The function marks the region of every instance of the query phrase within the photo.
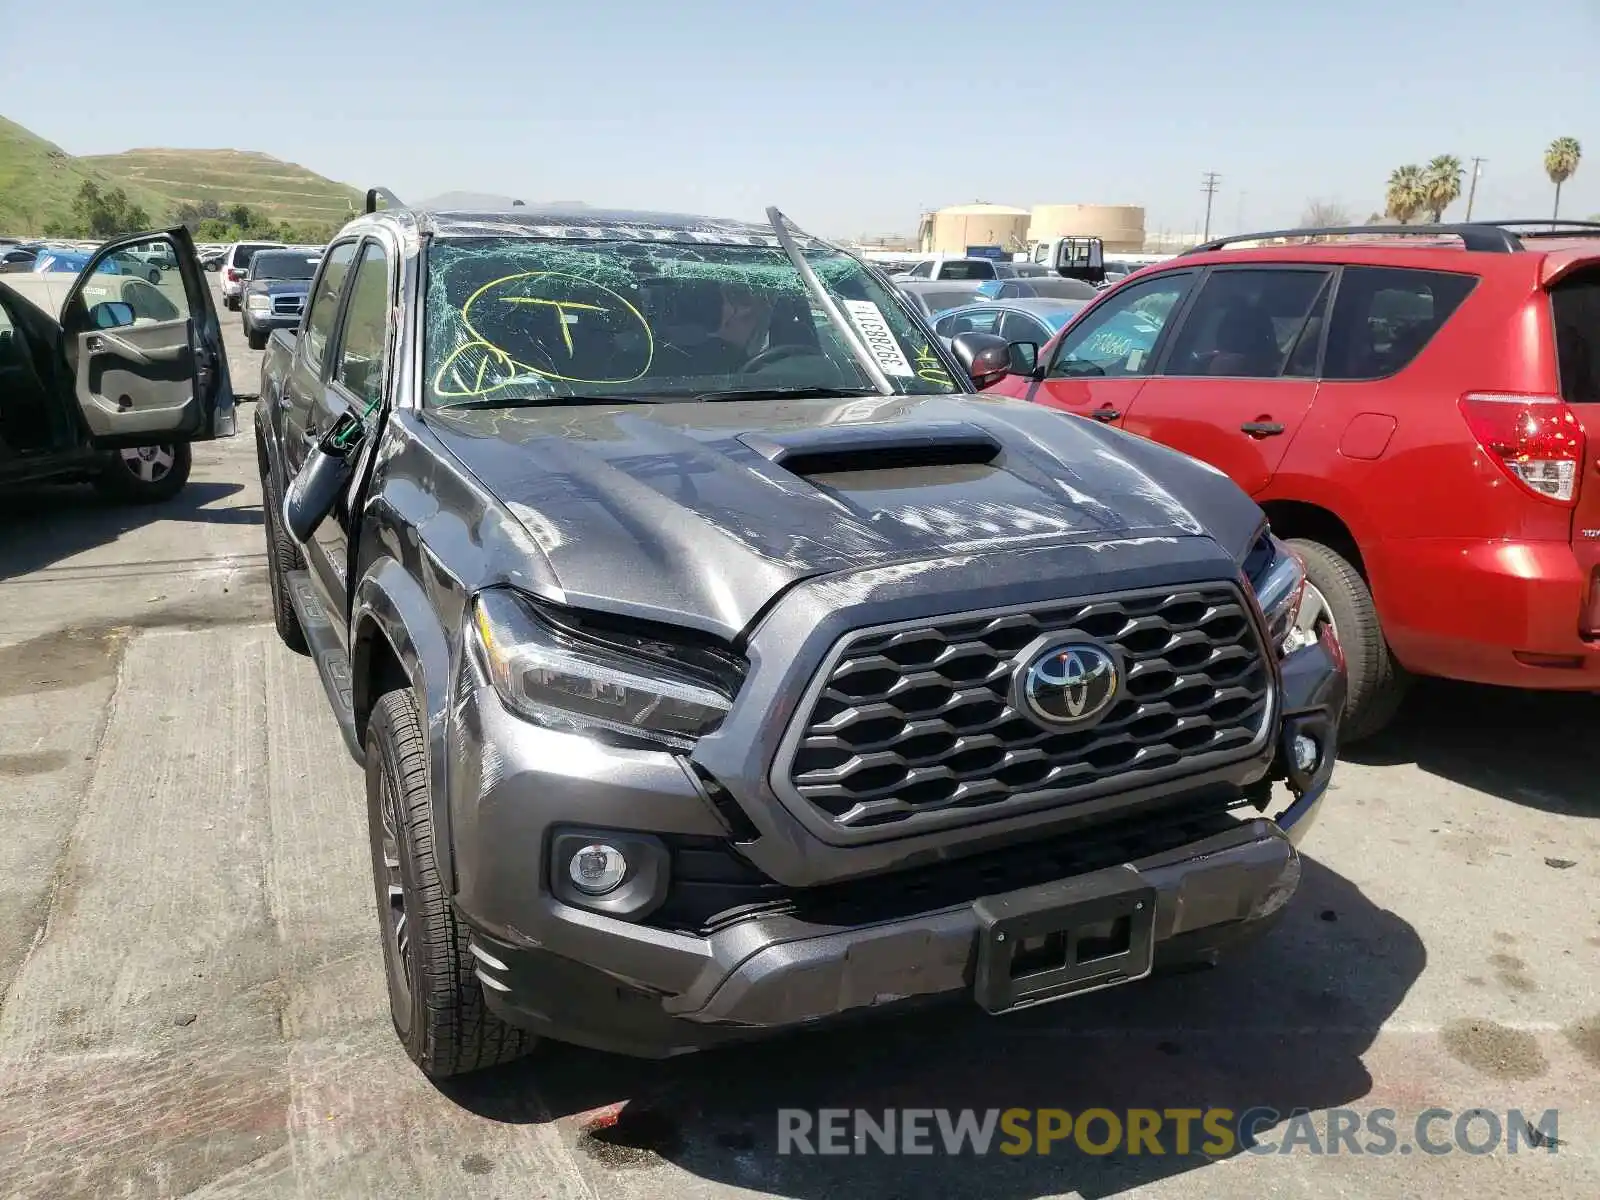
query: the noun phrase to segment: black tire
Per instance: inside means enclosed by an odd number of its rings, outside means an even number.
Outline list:
[[[307,654],[309,649],[303,628],[291,602],[287,577],[289,572],[305,570],[306,563],[300,550],[281,525],[281,503],[269,468],[263,468],[261,481],[264,513],[263,524],[266,542],[268,581],[275,628],[284,645],[294,653]]]
[[[176,496],[186,484],[192,468],[191,447],[187,442],[111,452],[101,472],[95,479],[95,485],[102,494],[119,503],[146,504],[165,502]]]
[[[1413,677],[1395,660],[1381,628],[1369,588],[1356,568],[1335,550],[1319,542],[1303,539],[1288,539],[1306,563],[1307,581],[1325,598],[1346,659],[1348,688],[1347,701],[1339,733],[1341,743],[1352,744],[1376,734],[1391,722],[1403,702]]]
[[[246,328],[246,338],[248,347],[252,350],[264,350],[269,336],[264,332]]]
[[[224,303],[227,310],[232,311],[239,311],[239,302],[237,298],[229,296],[224,298]]]
[[[467,931],[460,925],[437,872],[423,728],[414,693],[407,687],[385,693],[376,703],[366,733],[366,780],[373,875],[394,1028],[409,1057],[430,1079],[441,1079],[506,1063],[527,1054],[537,1040],[532,1034],[505,1023],[487,1008],[468,947]],[[405,931],[403,946],[397,928]]]

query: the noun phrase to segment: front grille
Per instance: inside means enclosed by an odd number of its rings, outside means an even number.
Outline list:
[[[1130,773],[1182,774],[1253,753],[1263,739],[1271,702],[1271,674],[1245,601],[1236,586],[1219,584],[1065,601],[1035,610],[962,615],[852,634],[839,644],[823,668],[823,681],[797,737],[785,773],[794,793],[841,828],[882,828],[885,837],[931,813],[957,808],[976,809],[1055,794],[1065,801],[1104,791],[1107,780]],[[1024,651],[1043,635],[1092,638],[1121,654],[1124,678],[1120,697],[1100,722],[1086,729],[1051,728],[1012,706],[1012,687]]]
[[[275,315],[299,315],[302,310],[303,302],[301,297],[295,296],[275,296],[273,300],[273,311]]]

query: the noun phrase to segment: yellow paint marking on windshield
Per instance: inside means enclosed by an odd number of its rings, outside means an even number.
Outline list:
[[[643,313],[622,294],[584,277],[556,271],[528,271],[504,276],[487,282],[471,294],[460,309],[460,319],[469,337],[447,354],[434,375],[433,390],[436,397],[467,398],[488,394],[524,376],[570,383],[611,385],[632,382],[646,375],[654,361],[655,343],[654,333]],[[474,305],[489,298],[505,304],[547,306],[555,309],[569,360],[577,350],[566,314],[570,310],[613,315],[625,325],[636,325],[644,336],[643,363],[634,374],[613,378],[592,378],[560,373],[519,360],[506,349],[487,338],[474,323]],[[589,290],[595,299],[615,300],[615,305],[571,299],[522,295],[490,295],[498,289],[507,290],[532,281],[533,287],[550,283],[569,291]],[[461,369],[475,359],[475,364],[465,368],[471,376],[470,382]]]
[[[943,367],[929,344],[924,343],[914,356],[914,365],[917,375],[925,381],[938,385],[951,385],[952,381],[948,373]]]
[[[567,309],[600,312],[610,311],[603,306],[569,301],[553,300],[534,297],[503,297],[500,302],[515,305],[543,305],[555,308],[564,342],[570,359],[575,351],[569,323],[566,319]]]

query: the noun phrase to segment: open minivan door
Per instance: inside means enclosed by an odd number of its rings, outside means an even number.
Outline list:
[[[92,444],[105,449],[204,440],[235,435],[235,406],[218,317],[189,232],[180,227],[123,236],[99,246],[68,292],[60,312],[63,348],[72,377],[77,403]],[[128,269],[129,261],[176,264],[149,268],[160,276],[155,282]]]

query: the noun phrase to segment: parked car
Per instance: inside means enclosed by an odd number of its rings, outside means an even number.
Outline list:
[[[1015,277],[1016,272],[1014,264],[987,258],[946,255],[936,255],[920,260],[895,279],[915,279],[943,281],[977,280]]]
[[[284,249],[288,247],[281,243],[253,241],[234,243],[228,247],[222,260],[220,271],[220,286],[225,306],[232,311],[240,310],[243,281],[251,259],[256,252],[267,249]]]
[[[1009,343],[1031,345],[1035,355],[1087,302],[1082,300],[1019,299],[1007,301],[987,301],[961,306],[938,315],[934,322],[935,331],[948,345],[961,333],[982,333],[1000,337]]]
[[[1000,300],[1031,298],[1066,300],[1088,302],[1100,293],[1095,285],[1082,280],[1046,274],[1024,278],[987,280],[976,284],[975,295]]]
[[[945,311],[973,301],[979,294],[980,281],[954,281],[946,282],[917,280],[893,279],[893,283],[897,291],[912,303],[924,317],[930,319]]]
[[[1306,243],[1307,230],[1224,239],[1140,273],[1105,293],[1064,330],[1031,378],[1008,378],[995,388],[1144,435],[1210,462],[1251,493],[1306,562],[1309,582],[1300,620],[1304,635],[1333,626],[1350,662],[1346,739],[1368,736],[1389,722],[1414,674],[1551,690],[1600,691],[1600,481],[1591,469],[1600,415],[1600,224],[1536,222],[1310,232],[1342,240]],[[1299,244],[1246,247],[1238,240],[1301,238]]]
[[[253,255],[243,287],[242,322],[249,347],[256,350],[264,349],[270,331],[279,328],[293,328],[299,325],[312,278],[320,261],[320,251],[308,253],[304,250],[262,250]]]
[[[1066,997],[1216,954],[1281,915],[1302,871],[1295,847],[1332,774],[1343,682],[1333,635],[1284,655],[1302,570],[1248,496],[1212,469],[1141,438],[968,390],[1006,368],[1003,340],[965,333],[950,351],[878,275],[773,213],[770,226],[641,213],[369,211],[324,256],[301,331],[270,335],[255,412],[274,622],[288,646],[311,652],[347,747],[365,765],[373,877],[393,1025],[412,1060],[435,1078],[510,1060],[541,1035],[642,1055],[700,1048],[932,994],[968,997],[992,1013]]]
[[[41,248],[37,245],[15,244],[0,248],[0,274],[17,273],[31,271]]]
[[[56,272],[0,279],[0,485],[88,479],[113,497],[132,502],[159,501],[175,495],[187,480],[191,464],[189,442],[234,434],[234,402],[216,314],[186,231],[180,228],[119,238],[89,255],[75,279]],[[171,249],[177,281],[169,286],[185,301],[180,308],[163,289],[123,272],[116,261],[124,252],[158,245]]]

